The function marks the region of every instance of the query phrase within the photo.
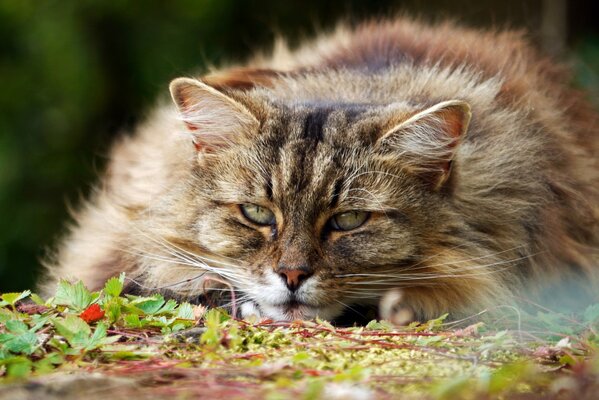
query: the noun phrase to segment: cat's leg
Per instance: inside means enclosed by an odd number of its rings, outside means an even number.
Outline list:
[[[398,289],[391,289],[382,298],[379,305],[379,313],[380,319],[385,320],[400,326],[407,325],[415,320],[415,313],[413,308],[408,304],[404,290]]]
[[[250,318],[258,318],[258,320],[262,316],[259,308],[257,304],[251,301],[247,301],[249,302],[244,302],[240,307],[240,311],[241,317],[245,319]]]

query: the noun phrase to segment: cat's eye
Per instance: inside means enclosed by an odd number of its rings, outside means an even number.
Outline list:
[[[333,229],[343,231],[347,231],[355,229],[359,227],[364,224],[369,217],[370,213],[363,211],[350,211],[348,212],[340,213],[333,216],[330,220],[330,224]]]
[[[250,221],[256,224],[261,225],[273,225],[277,222],[275,216],[273,212],[267,208],[255,204],[251,204],[241,204],[240,208],[244,216]]]

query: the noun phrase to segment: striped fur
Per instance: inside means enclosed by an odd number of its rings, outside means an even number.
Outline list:
[[[131,278],[130,291],[164,291],[174,297],[198,300],[208,293],[221,293],[220,302],[227,302],[227,284],[234,286],[244,310],[280,320],[317,316],[334,319],[348,306],[376,304],[390,288],[400,288],[402,305],[417,318],[429,318],[448,311],[455,317],[574,278],[595,282],[598,268],[599,170],[597,116],[580,94],[567,85],[566,70],[537,54],[518,32],[479,32],[444,23],[434,26],[406,19],[367,22],[355,28],[343,26],[293,51],[279,44],[271,56],[261,56],[244,66],[216,71],[198,80],[179,81],[171,86],[177,107],[162,104],[133,135],[122,138],[114,147],[106,175],[92,197],[75,217],[76,223],[49,266],[43,286],[50,291],[59,277],[83,279],[88,286],[97,288],[109,277],[125,270]],[[361,209],[372,214],[363,226],[348,232],[332,231],[327,222],[335,213]],[[238,204],[254,203],[272,209],[277,219],[277,226],[254,226],[241,215]],[[275,271],[282,265],[292,268],[309,268],[313,274],[295,294],[290,294]]]

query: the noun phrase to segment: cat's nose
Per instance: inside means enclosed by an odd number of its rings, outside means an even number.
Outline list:
[[[283,268],[276,271],[279,275],[284,281],[289,290],[293,292],[297,290],[303,282],[313,274],[312,272],[302,269],[289,269]]]

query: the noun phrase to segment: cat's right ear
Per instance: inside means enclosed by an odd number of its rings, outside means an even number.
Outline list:
[[[208,153],[214,152],[235,142],[236,137],[258,129],[260,123],[244,105],[206,84],[197,80],[188,78],[177,78],[170,83],[170,92],[173,99],[178,108],[180,117],[192,134],[194,144],[197,150]]]
[[[394,159],[400,159],[407,171],[412,172],[420,177],[435,189],[440,189],[449,178],[456,152],[468,128],[471,117],[471,109],[469,104],[460,100],[447,100],[416,113],[401,123],[395,126],[380,137],[376,145],[379,152],[390,156]]]

